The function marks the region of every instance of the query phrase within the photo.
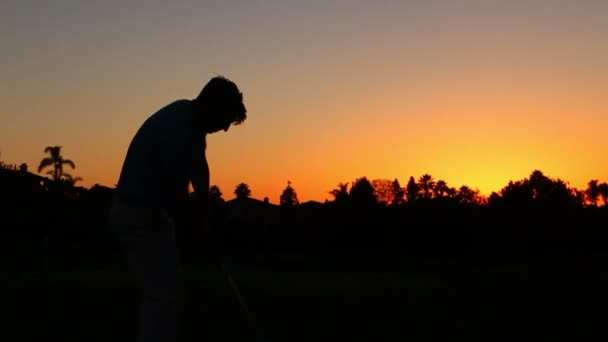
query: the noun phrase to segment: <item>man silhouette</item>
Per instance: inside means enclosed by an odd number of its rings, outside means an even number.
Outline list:
[[[231,124],[241,124],[246,118],[246,111],[241,93],[235,83],[222,76],[218,76],[210,79],[196,98],[192,100],[177,100],[160,109],[146,120],[136,133],[129,146],[116,189],[116,194],[110,213],[111,228],[124,250],[129,268],[134,274],[143,296],[141,306],[138,342],[161,341],[175,341],[178,333],[178,323],[183,306],[183,279],[175,237],[174,218],[178,200],[187,195],[189,182],[200,200],[199,214],[204,214],[207,208],[209,185],[209,169],[205,155],[206,135],[223,130],[227,132]],[[204,217],[200,217],[200,222],[204,222]]]

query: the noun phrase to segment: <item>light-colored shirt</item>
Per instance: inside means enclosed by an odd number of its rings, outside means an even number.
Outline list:
[[[204,153],[205,147],[205,134],[195,134],[193,126],[194,104],[189,100],[178,100],[161,109],[149,117],[139,129],[130,144],[121,172],[117,188],[118,195],[125,199],[135,202],[148,207],[163,209],[171,211],[178,196],[187,193],[193,170],[193,161],[196,154]]]

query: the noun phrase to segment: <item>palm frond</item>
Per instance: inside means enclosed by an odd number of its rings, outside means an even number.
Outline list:
[[[52,158],[57,159],[59,158],[62,146],[47,146],[44,151],[45,153],[49,153],[50,154]]]
[[[38,172],[40,172],[45,168],[48,166],[53,165],[54,163],[53,159],[47,157],[42,160],[38,168]]]
[[[69,165],[72,169],[75,169],[75,164],[72,160],[66,159],[67,160],[63,160],[62,159],[61,164],[65,164]]]

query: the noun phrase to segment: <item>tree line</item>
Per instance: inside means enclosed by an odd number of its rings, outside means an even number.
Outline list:
[[[450,202],[465,205],[487,206],[492,207],[503,205],[525,205],[535,203],[541,205],[568,206],[608,206],[608,183],[595,179],[588,182],[587,188],[580,190],[569,186],[565,181],[548,177],[539,170],[534,170],[528,178],[515,181],[509,181],[507,185],[497,192],[492,192],[488,197],[481,194],[479,190],[463,185],[457,188],[449,186],[445,180],[437,180],[429,174],[423,174],[417,180],[411,175],[405,187],[401,186],[399,180],[377,179],[370,180],[366,177],[361,177],[350,183],[340,183],[333,189],[328,192],[333,198],[332,202],[343,204],[351,202],[358,203],[376,204],[387,207],[391,207],[429,201]],[[299,204],[297,193],[289,180],[287,185],[280,195],[280,206],[294,206]],[[249,185],[245,183],[239,183],[234,190],[236,198],[250,198],[251,192]],[[216,185],[211,185],[210,190],[210,197],[212,201],[224,201],[221,189]]]
[[[470,186],[451,187],[446,181],[424,174],[415,179],[412,175],[403,187],[398,180],[358,178],[350,182],[339,183],[334,189],[327,189],[331,199],[321,202],[299,200],[295,185],[288,181],[279,196],[279,206],[251,198],[251,187],[242,181],[233,190],[236,200],[224,201],[222,190],[216,184],[210,187],[210,221],[215,227],[216,241],[238,253],[254,253],[258,255],[280,251],[305,255],[360,255],[364,253],[441,255],[452,258],[457,255],[491,256],[498,255],[502,257],[607,252],[608,188],[607,183],[592,179],[584,190],[576,189],[563,180],[549,177],[539,170],[533,170],[527,178],[508,182],[502,189],[485,196]],[[64,157],[60,146],[49,146],[43,150],[44,155],[37,169],[43,176],[29,172],[26,164],[16,168],[0,162],[0,218],[3,223],[5,249],[29,255],[43,249],[31,247],[50,242],[55,244],[57,253],[69,255],[92,252],[91,246],[108,246],[113,243],[106,224],[114,189],[97,184],[87,189],[75,185],[82,178],[73,176],[66,169],[76,169],[75,161]],[[178,219],[183,241],[187,241],[187,232],[197,229],[185,214]],[[196,209],[194,198],[184,198],[182,214]],[[193,250],[201,246],[188,246]]]
[[[493,206],[508,203],[552,202],[557,205],[604,206],[608,205],[608,183],[593,179],[589,181],[585,189],[578,190],[559,178],[553,179],[546,176],[539,170],[534,170],[528,178],[516,181],[511,181],[502,189],[487,196],[482,195],[478,190],[466,185],[455,187],[449,186],[446,181],[435,178],[428,173],[416,178],[410,176],[406,186],[402,187],[399,180],[377,179],[370,180],[364,176],[350,183],[339,183],[337,187],[327,192],[333,197],[333,202],[346,203],[350,201],[375,203],[385,206],[395,206],[422,201],[436,200],[443,201],[447,200],[466,205]],[[76,168],[74,161],[65,158],[61,153],[62,146],[47,146],[43,152],[48,155],[41,160],[37,169],[38,173],[45,172],[53,183],[74,186],[84,179],[66,172],[65,167]],[[281,206],[292,206],[299,204],[297,193],[290,180],[278,199]],[[251,190],[248,184],[243,182],[236,185],[233,193],[238,198],[246,198],[251,196]],[[28,172],[28,164],[7,164],[0,160],[0,170]],[[218,185],[211,185],[209,194],[211,201],[223,201],[223,194]]]

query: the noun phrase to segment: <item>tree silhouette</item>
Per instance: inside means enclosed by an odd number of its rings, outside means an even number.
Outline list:
[[[435,182],[433,178],[430,174],[424,174],[419,178],[418,183],[420,189],[422,193],[422,197],[425,199],[429,199],[432,198],[433,190],[435,186]]]
[[[387,179],[374,179],[371,183],[374,189],[374,193],[376,196],[378,202],[384,205],[387,205],[393,203],[394,197],[393,182]]]
[[[27,163],[23,163],[19,165],[19,171],[24,172],[22,173],[27,173],[28,171],[28,165]]]
[[[549,196],[552,180],[547,177],[539,170],[534,170],[530,176],[528,181],[532,191],[532,195],[534,199],[540,200],[544,200]]]
[[[348,199],[349,195],[348,188],[348,184],[346,183],[339,183],[337,188],[332,190],[329,192],[334,198],[334,202],[341,203],[345,203]]]
[[[444,180],[438,180],[434,185],[434,186],[432,190],[434,199],[435,198],[439,198],[446,197],[448,193],[449,189],[448,185],[447,184]]]
[[[449,187],[446,189],[446,193],[447,197],[451,198],[455,198],[457,196],[458,192],[459,191],[455,188],[453,187]]]
[[[471,188],[465,185],[464,185],[459,188],[457,193],[456,195],[457,201],[461,204],[481,204],[481,201],[479,191],[471,189]]]
[[[352,203],[356,206],[370,206],[374,205],[378,203],[377,198],[374,191],[374,188],[370,182],[365,176],[356,180],[351,187],[349,196]]]
[[[220,189],[217,185],[212,185],[209,189],[209,199],[211,203],[217,203],[224,202],[223,195]]]
[[[488,207],[495,208],[498,206],[500,206],[502,202],[502,195],[496,192],[492,192],[488,197],[487,201]]]
[[[217,185],[213,185],[209,187],[209,203],[208,201],[209,207],[209,218],[211,222],[218,222],[225,218],[225,205],[224,207],[225,201],[223,195],[220,189]]]
[[[396,177],[392,183],[391,191],[392,191],[393,198],[391,204],[392,205],[396,206],[401,205],[404,201],[405,190],[401,186],[397,178]]]
[[[543,207],[547,208],[579,206],[583,204],[583,200],[576,189],[572,189],[563,181],[559,179],[552,179],[546,176],[540,170],[534,170],[529,178],[515,182],[510,181],[507,186],[500,191],[501,196],[500,203],[510,206],[525,207]]]
[[[418,199],[420,198],[420,188],[419,186],[411,175],[405,189],[407,200],[409,202],[414,202]]]
[[[598,180],[591,180],[589,182],[586,190],[584,190],[584,193],[586,201],[594,206],[597,206],[597,202],[599,197],[600,197],[600,190],[598,184]]]
[[[236,194],[237,199],[242,199],[250,197],[251,193],[251,191],[246,183],[241,183],[237,185],[234,191],[235,196]]]
[[[291,186],[291,182],[289,180],[287,186],[283,191],[280,197],[280,205],[283,206],[290,207],[295,206],[299,204],[299,201],[295,189]]]
[[[533,196],[530,189],[527,181],[520,180],[515,182],[509,181],[507,185],[502,189],[500,191],[500,203],[505,204],[511,206],[526,206],[530,204],[533,200]]]
[[[604,182],[598,185],[598,191],[601,198],[602,198],[603,206],[608,206],[608,183]]]
[[[53,169],[47,173],[52,176],[53,180],[57,182],[61,180],[64,173],[63,170],[63,166],[66,165],[70,166],[73,169],[75,169],[75,165],[73,161],[68,159],[64,159],[61,155],[61,146],[47,146],[44,151],[44,152],[49,154],[49,157],[42,159],[38,168],[38,174],[44,169],[52,165]]]

